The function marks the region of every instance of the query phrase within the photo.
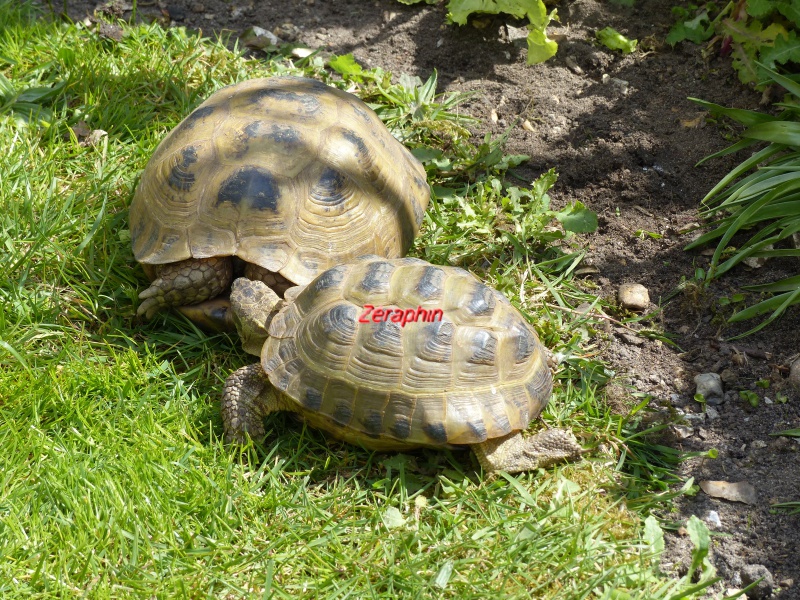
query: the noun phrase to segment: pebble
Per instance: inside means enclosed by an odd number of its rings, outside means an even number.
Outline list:
[[[722,525],[721,520],[717,511],[710,510],[705,518],[707,522],[717,528],[720,528]]]
[[[581,75],[583,74],[583,70],[577,63],[574,57],[568,56],[565,60],[566,66],[576,74]]]
[[[637,283],[625,283],[620,286],[618,290],[618,300],[623,307],[636,311],[642,311],[646,309],[650,302],[649,294],[646,287]]]
[[[795,389],[800,390],[800,358],[798,358],[791,364],[790,369],[789,382]]]
[[[737,377],[735,373],[730,369],[725,368],[720,374],[720,377],[723,383],[727,386],[733,386],[737,381]]]
[[[696,385],[696,394],[701,394],[707,403],[714,404],[720,404],[724,396],[720,375],[715,373],[704,373],[695,376],[694,381]]]
[[[717,409],[716,409],[712,406],[707,405],[706,408],[706,414],[707,418],[711,421],[718,419],[720,415]]]
[[[763,578],[755,587],[750,589],[747,593],[749,598],[756,600],[767,598],[771,596],[774,587],[774,580],[772,574],[764,565],[758,564],[747,565],[741,569],[741,573],[742,583],[747,586],[762,578]]]
[[[603,74],[601,80],[604,85],[609,85],[616,89],[623,95],[627,95],[629,90],[629,82],[618,78],[612,77],[607,74]]]

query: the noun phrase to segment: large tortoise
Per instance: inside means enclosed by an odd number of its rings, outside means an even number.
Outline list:
[[[280,294],[293,284],[306,284],[323,270],[365,254],[393,257],[404,256],[418,231],[430,197],[423,166],[389,132],[374,112],[355,96],[310,79],[290,77],[248,80],[216,91],[177,126],[160,144],[145,168],[129,209],[133,253],[153,282],[142,294],[138,313],[149,318],[161,308],[196,305],[226,292],[237,269],[249,278],[263,280]],[[208,328],[225,328],[226,311],[213,302],[183,311]]]
[[[570,431],[551,429],[525,439],[520,433],[541,413],[551,396],[552,382],[543,347],[533,329],[503,295],[485,285],[463,269],[437,266],[412,258],[388,260],[372,257],[327,270],[305,287],[291,288],[282,301],[264,283],[237,278],[231,292],[232,311],[246,351],[260,355],[262,362],[239,369],[226,380],[222,401],[222,416],[226,441],[237,442],[264,437],[263,416],[279,409],[298,413],[312,426],[326,431],[343,440],[376,450],[398,450],[422,447],[471,446],[485,470],[523,471],[580,455],[581,448]]]

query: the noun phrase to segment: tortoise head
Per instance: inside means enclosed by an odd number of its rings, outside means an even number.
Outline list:
[[[263,282],[244,278],[238,278],[232,283],[230,299],[232,318],[241,339],[243,349],[249,353],[260,356],[262,348],[268,336],[269,325],[273,318],[285,304],[277,294]]]

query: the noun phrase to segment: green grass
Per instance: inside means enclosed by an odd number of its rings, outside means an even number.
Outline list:
[[[595,392],[594,381],[609,377],[604,366],[592,357],[593,322],[586,317],[562,310],[590,298],[569,278],[580,252],[565,235],[546,235],[527,218],[546,190],[525,197],[500,185],[497,176],[513,165],[495,152],[497,144],[471,146],[461,123],[435,108],[437,99],[417,96],[426,106],[386,113],[424,155],[435,188],[455,201],[437,198],[416,252],[439,262],[453,259],[498,285],[527,313],[562,359],[556,395],[544,418],[551,424],[572,426],[595,451],[580,463],[516,477],[483,477],[470,453],[426,452],[384,456],[330,441],[281,414],[269,419],[266,443],[237,450],[222,445],[218,398],[226,375],[249,361],[231,337],[204,335],[178,315],[164,313],[148,324],[135,319],[136,295],[146,281],[131,254],[126,210],[139,173],[161,137],[214,88],[246,78],[284,72],[333,79],[317,56],[296,65],[279,56],[248,61],[219,44],[176,30],[125,26],[121,42],[104,39],[85,26],[49,23],[12,3],[0,0],[0,72],[7,83],[0,111],[0,569],[2,598],[111,597],[385,597],[502,598],[670,597],[689,583],[665,578],[656,569],[659,530],[653,521],[645,535],[642,518],[676,494],[668,453],[658,453],[633,432],[634,422],[611,415]],[[359,83],[361,93],[375,105],[405,96],[384,74],[373,72]],[[466,202],[479,215],[483,201],[509,209],[505,223],[457,218]],[[72,129],[81,121],[108,134],[86,146]],[[446,156],[429,154],[437,145],[456,149]],[[476,184],[484,190],[470,202]]]

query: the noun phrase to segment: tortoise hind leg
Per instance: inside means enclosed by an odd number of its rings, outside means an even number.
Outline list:
[[[533,470],[542,467],[547,467],[562,461],[574,460],[582,454],[582,448],[571,431],[560,429],[549,429],[524,439],[519,432],[502,438],[495,439],[471,446],[484,470],[488,472],[503,471],[510,473]]]
[[[279,409],[277,394],[266,376],[260,363],[256,363],[239,369],[229,376],[225,383],[221,406],[225,443],[243,443],[249,438],[259,440],[265,436],[263,417]]]
[[[143,315],[148,319],[163,307],[175,307],[196,304],[217,296],[230,286],[232,275],[232,262],[230,257],[212,257],[201,259],[190,259],[161,266],[149,288],[138,294],[142,301],[137,311],[137,315]]]

